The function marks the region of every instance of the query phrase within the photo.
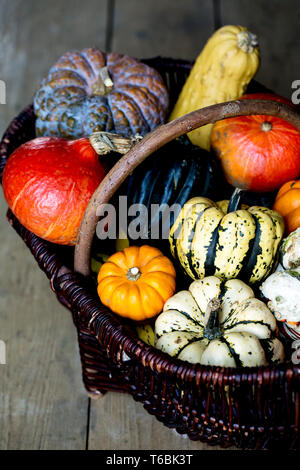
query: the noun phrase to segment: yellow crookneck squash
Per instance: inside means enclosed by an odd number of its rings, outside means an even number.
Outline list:
[[[244,93],[249,83],[257,71],[260,60],[259,50],[256,36],[248,31],[247,28],[241,26],[227,25],[216,31],[211,37],[198,57],[182,90],[169,119],[171,121],[193,111],[210,105],[240,98]],[[212,124],[208,124],[187,134],[192,143],[206,150],[210,150],[210,137]]]

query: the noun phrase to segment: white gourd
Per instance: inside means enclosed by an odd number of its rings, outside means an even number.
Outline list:
[[[274,336],[276,328],[276,319],[266,305],[255,297],[252,289],[242,281],[235,279],[224,282],[213,275],[200,280],[196,280],[190,285],[189,290],[178,292],[165,303],[164,310],[157,318],[155,323],[156,347],[166,353],[192,363],[229,367],[266,365],[270,362],[281,362],[284,358],[284,351],[282,343]]]
[[[260,288],[264,297],[268,300],[268,306],[275,316],[278,321],[282,322],[288,327],[287,332],[290,337],[294,340],[294,333],[296,333],[296,337],[299,338],[300,332],[300,228],[291,233],[283,241],[280,248],[282,267],[267,278],[262,284]],[[290,332],[289,328],[293,329]]]

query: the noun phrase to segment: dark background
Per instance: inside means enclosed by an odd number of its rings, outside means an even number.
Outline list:
[[[200,52],[205,42],[215,29],[223,24],[242,24],[258,35],[262,61],[257,79],[278,93],[291,97],[291,82],[300,78],[300,0],[91,0],[0,0],[0,79],[7,83],[7,104],[0,106],[0,133],[2,134],[12,118],[26,105],[31,102],[35,89],[52,64],[67,50],[94,46],[141,58],[159,55],[193,60]],[[0,449],[207,449],[206,445],[192,442],[165,428],[126,395],[109,393],[97,402],[89,400],[83,388],[75,332],[70,316],[57,302],[50,290],[47,281],[39,270],[24,244],[10,228],[5,219],[6,204],[1,194],[0,241],[0,338],[7,344],[7,365],[0,365]]]

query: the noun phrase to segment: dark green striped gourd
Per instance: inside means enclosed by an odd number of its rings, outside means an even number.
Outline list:
[[[156,338],[155,347],[170,355],[191,363],[197,363],[225,367],[262,366],[269,363],[284,361],[284,349],[282,343],[274,336],[276,329],[276,319],[266,305],[255,297],[252,289],[242,281],[234,279],[225,282],[214,276],[210,276],[200,280],[194,281],[187,290],[178,292],[167,301],[164,307],[164,311],[156,318],[155,329]]]
[[[135,204],[143,204],[146,209],[146,218],[140,222],[142,235],[141,240],[133,239],[134,243],[144,243],[160,245],[162,239],[168,240],[169,232],[180,210],[191,197],[198,195],[207,197],[220,196],[223,192],[223,180],[220,168],[213,155],[206,151],[192,145],[187,138],[184,136],[166,145],[152,155],[133,172],[129,179],[127,189],[127,202],[129,207]],[[174,205],[178,206],[179,210],[167,212]],[[130,216],[128,225],[134,220],[135,216]],[[128,238],[132,239],[129,231]]]
[[[270,272],[277,262],[277,253],[279,245],[284,233],[284,225],[283,218],[276,212],[265,207],[255,206],[249,207],[244,205],[239,209],[240,190],[236,190],[233,195],[231,201],[225,201],[215,202],[207,198],[195,197],[185,204],[171,229],[169,238],[171,253],[180,263],[188,275],[194,279],[200,279],[206,276],[213,275],[225,280],[238,277],[251,284],[262,281]]]

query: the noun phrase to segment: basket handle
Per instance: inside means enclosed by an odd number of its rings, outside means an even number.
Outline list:
[[[289,122],[293,125],[300,131],[300,113],[290,106],[280,102],[265,100],[253,100],[238,100],[217,104],[197,110],[168,123],[160,126],[146,136],[119,160],[104,178],[94,193],[87,207],[81,223],[75,247],[74,266],[74,270],[86,276],[90,274],[90,255],[92,242],[96,229],[99,218],[96,213],[97,207],[108,202],[120,186],[136,167],[155,151],[172,140],[199,127],[222,120],[226,118],[249,115],[267,115],[276,116]]]

